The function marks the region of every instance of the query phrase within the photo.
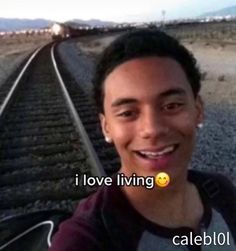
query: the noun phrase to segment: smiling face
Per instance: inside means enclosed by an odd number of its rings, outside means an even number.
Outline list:
[[[161,172],[157,174],[155,178],[156,185],[160,187],[164,187],[168,186],[168,185],[170,181],[169,175],[168,174],[164,172]]]
[[[143,58],[133,59],[118,66],[108,75],[104,82],[104,114],[99,114],[104,135],[112,139],[121,159],[121,171],[126,175],[130,175],[135,172],[138,176],[154,176],[158,173],[163,171],[169,174],[171,181],[174,181],[186,173],[191,157],[195,142],[196,125],[201,122],[203,110],[201,101],[199,97],[194,98],[192,90],[185,73],[179,63],[170,58],[160,57],[147,57]]]

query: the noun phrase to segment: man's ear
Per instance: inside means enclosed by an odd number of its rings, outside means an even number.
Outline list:
[[[204,117],[204,103],[200,95],[197,95],[196,100],[196,123],[198,124],[203,123]]]
[[[109,128],[105,115],[102,113],[99,114],[100,123],[104,137],[106,138],[104,139],[111,139],[111,137]]]

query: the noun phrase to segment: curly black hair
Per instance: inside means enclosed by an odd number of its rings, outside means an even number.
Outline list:
[[[190,52],[174,38],[162,31],[155,29],[140,29],[134,31],[128,32],[115,39],[102,53],[97,63],[93,80],[93,94],[99,113],[103,113],[104,111],[103,103],[104,99],[104,91],[103,84],[107,76],[119,65],[127,61],[132,59],[146,57],[150,56],[167,57],[174,59],[181,65],[191,86],[195,99],[201,88],[200,80],[201,76],[200,71],[197,65],[196,60]]]

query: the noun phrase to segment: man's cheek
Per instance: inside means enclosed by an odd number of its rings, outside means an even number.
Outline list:
[[[129,128],[124,126],[114,126],[116,127],[112,127],[112,133],[114,140],[121,144],[126,142],[127,141],[128,141],[133,137],[132,132],[133,132],[132,129]]]

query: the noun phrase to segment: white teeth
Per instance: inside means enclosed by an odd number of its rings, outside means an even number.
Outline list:
[[[175,147],[172,145],[173,146],[169,146],[164,149],[161,151],[157,152],[141,151],[139,152],[142,154],[148,157],[154,157],[161,156],[165,154],[173,151]]]
[[[159,153],[159,155],[160,155],[170,152],[174,150],[174,146],[170,146],[166,148],[162,151],[157,153]]]

